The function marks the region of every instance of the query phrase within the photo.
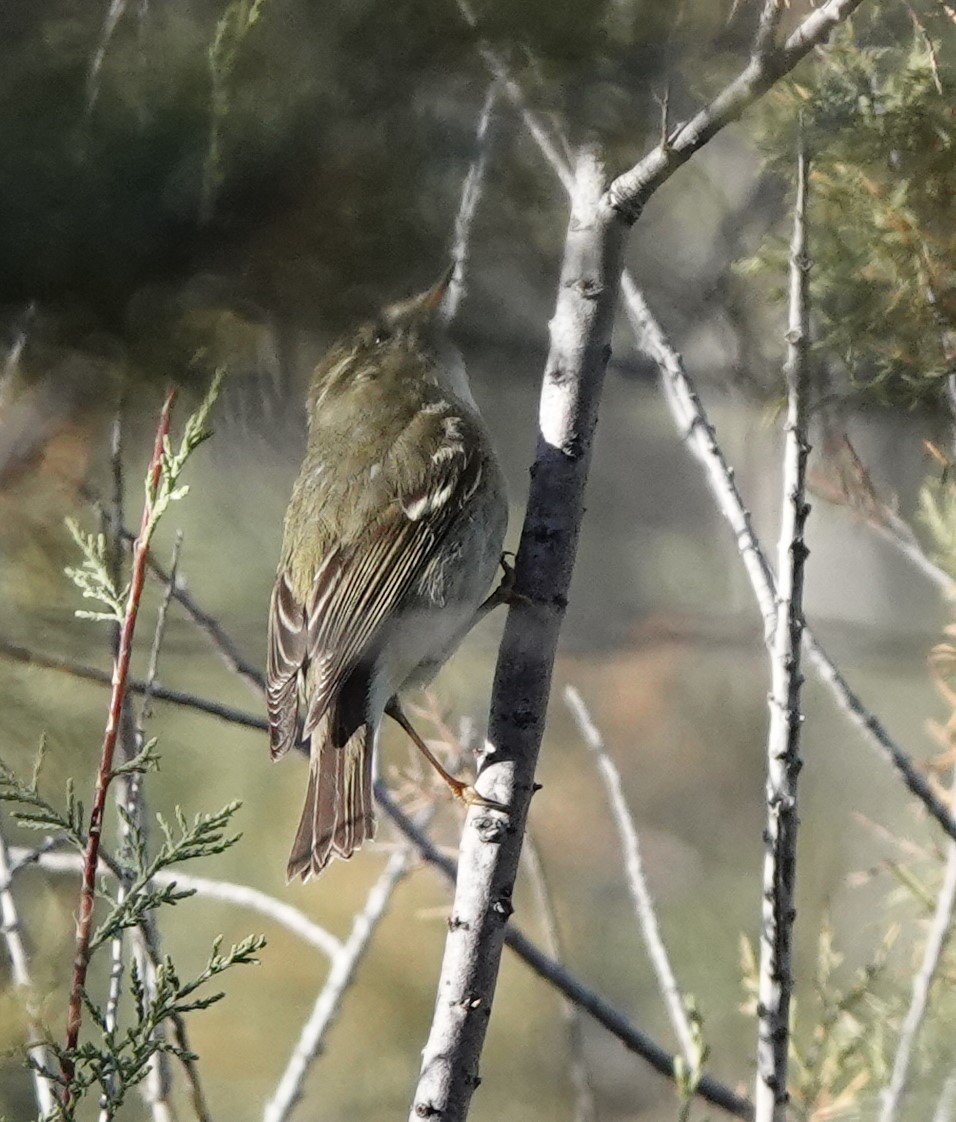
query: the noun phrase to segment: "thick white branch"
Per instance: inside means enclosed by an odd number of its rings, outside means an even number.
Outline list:
[[[787,1072],[790,1033],[789,1014],[793,985],[792,945],[795,914],[796,849],[798,826],[797,782],[801,764],[799,750],[802,719],[800,695],[803,680],[800,669],[805,558],[804,527],[809,508],[806,498],[808,383],[809,308],[806,215],[807,163],[802,147],[798,155],[797,189],[790,256],[790,293],[785,372],[788,398],[783,455],[781,521],[778,551],[777,619],[771,655],[770,719],[767,743],[767,811],[758,992],[758,1030],[755,1122],[785,1122],[788,1099]]]
[[[516,562],[516,590],[523,599],[510,608],[497,664],[489,731],[489,748],[477,780],[484,794],[509,806],[508,814],[472,807],[463,834],[457,886],[432,1023],[410,1119],[439,1118],[444,1122],[462,1122],[478,1079],[478,1062],[490,1014],[526,818],[544,724],[557,639],[564,615],[583,509],[583,497],[617,297],[625,226],[605,202],[603,168],[590,150],[580,157],[539,413],[539,438],[524,526]]]

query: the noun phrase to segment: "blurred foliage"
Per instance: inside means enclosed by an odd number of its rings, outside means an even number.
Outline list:
[[[773,89],[757,112],[756,134],[772,171],[793,181],[798,121],[802,126],[813,163],[811,189],[812,299],[820,354],[843,363],[855,391],[865,391],[865,400],[907,407],[937,399],[943,379],[956,371],[956,228],[952,220],[952,202],[956,195],[956,115],[952,106],[956,79],[956,23],[943,5],[926,3],[914,8],[884,4],[862,11],[817,52],[813,64]],[[783,290],[787,249],[782,237],[768,243],[742,267]]]

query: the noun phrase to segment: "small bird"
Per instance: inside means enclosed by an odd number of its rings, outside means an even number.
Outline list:
[[[447,336],[440,308],[452,277],[451,269],[437,285],[412,299],[393,305],[332,347],[314,372],[307,398],[309,435],[306,454],[286,513],[282,551],[271,601],[267,663],[267,697],[272,757],[279,758],[300,740],[310,742],[310,772],[305,804],[287,868],[288,879],[319,874],[334,855],[347,858],[374,834],[373,759],[380,726],[386,712],[400,723],[461,799],[503,809],[446,773],[404,716],[398,694],[428,683],[461,641],[483,608],[508,597],[496,593],[484,600],[499,563],[508,514],[505,484],[491,441],[470,390],[462,358]]]

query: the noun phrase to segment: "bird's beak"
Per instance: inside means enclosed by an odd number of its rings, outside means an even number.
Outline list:
[[[457,267],[456,263],[452,263],[441,277],[437,284],[423,294],[420,300],[420,306],[425,312],[432,313],[438,311],[450,286]]]

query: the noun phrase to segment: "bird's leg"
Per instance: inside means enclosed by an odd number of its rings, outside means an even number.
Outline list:
[[[488,597],[479,606],[469,626],[473,626],[483,618],[489,612],[501,605],[524,604],[530,604],[529,599],[520,594],[515,592],[515,568],[507,559],[510,553],[503,552],[499,562],[503,573],[500,583]]]
[[[393,696],[386,706],[385,713],[398,723],[419,750],[439,774],[451,790],[455,798],[469,806],[476,805],[507,812],[507,807],[500,803],[486,798],[478,793],[474,787],[457,779],[446,770],[428,747],[411,723],[401,706],[397,697]]]

